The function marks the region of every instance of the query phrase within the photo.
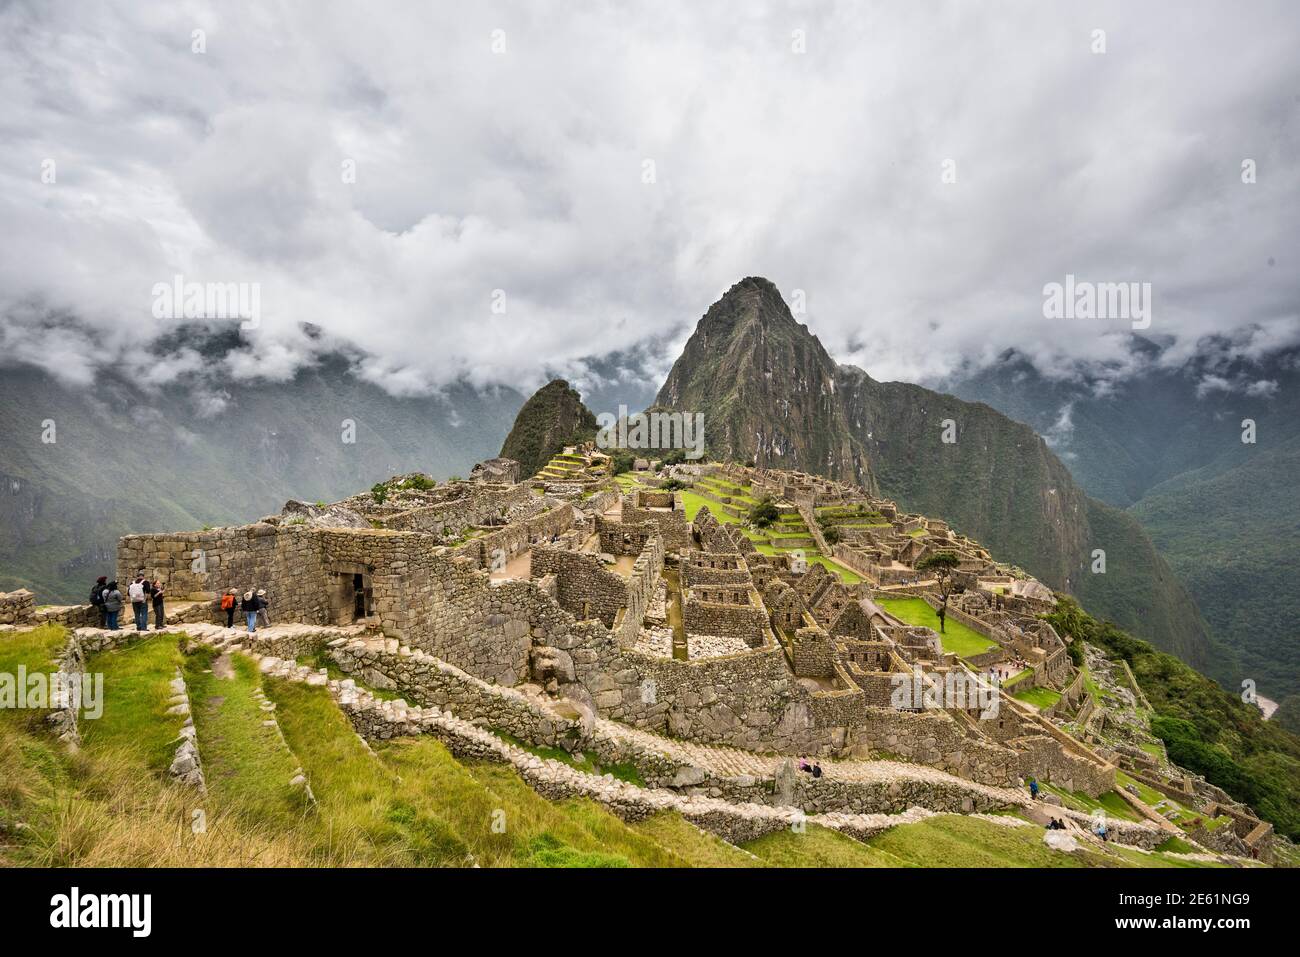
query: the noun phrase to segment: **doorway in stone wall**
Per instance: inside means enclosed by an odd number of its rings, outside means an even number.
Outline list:
[[[357,573],[352,576],[353,601],[352,606],[352,620],[356,622],[369,617],[373,606],[373,590],[367,575],[361,573]]]

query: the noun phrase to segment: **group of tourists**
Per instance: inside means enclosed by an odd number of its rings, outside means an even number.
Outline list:
[[[158,631],[165,626],[165,589],[160,579],[148,580],[142,571],[129,583],[125,597],[117,580],[108,581],[107,576],[100,576],[92,588],[90,595],[90,604],[98,610],[101,629],[120,630],[119,617],[127,601],[131,604],[136,631],[149,630],[149,612],[152,605],[154,621],[153,628]]]
[[[801,759],[798,765],[800,771],[811,774],[815,778],[820,778],[823,772],[819,765],[815,762],[810,764],[808,761]]]
[[[268,628],[271,623],[269,617],[269,602],[266,589],[248,590],[240,597],[236,588],[230,588],[221,596],[220,607],[226,614],[226,628],[234,628],[234,616],[237,609],[244,615],[247,623],[247,629],[250,634],[255,633],[259,620]]]
[[[99,627],[111,630],[120,630],[119,617],[128,601],[131,605],[136,631],[150,630],[149,615],[151,606],[153,613],[153,630],[162,630],[165,625],[165,588],[160,579],[149,580],[141,570],[131,581],[124,594],[117,580],[110,580],[105,576],[99,576],[90,592],[90,604],[99,611]],[[265,626],[270,627],[269,604],[266,589],[249,590],[240,597],[237,589],[231,588],[220,596],[220,609],[226,613],[226,627],[233,628],[235,611],[239,610],[245,617],[249,633],[255,633],[259,620]]]

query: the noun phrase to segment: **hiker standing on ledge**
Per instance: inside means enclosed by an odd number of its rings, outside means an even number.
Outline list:
[[[256,594],[257,596],[257,608],[259,617],[263,625],[269,628],[271,624],[269,617],[269,603],[265,589],[259,589]]]
[[[164,626],[164,589],[161,580],[154,580],[152,584],[152,600],[154,619],[154,630],[162,630]]]
[[[123,607],[123,597],[118,586],[118,582],[115,580],[106,584],[103,593],[103,608],[106,620],[105,627],[109,630],[119,630],[118,617]]]
[[[104,594],[107,589],[107,580],[106,576],[100,576],[93,587],[90,596],[90,604],[98,609],[99,621],[99,627],[104,629],[107,625],[107,616],[105,606]]]
[[[256,630],[258,605],[259,603],[254,591],[250,590],[244,593],[241,605],[241,609],[246,618],[249,634],[254,634]]]
[[[234,615],[236,610],[237,598],[237,590],[231,587],[221,598],[220,606],[226,615],[226,628],[234,628]]]
[[[148,607],[146,602],[142,576],[137,575],[128,588],[128,597],[132,605],[135,626],[137,631],[147,630]]]

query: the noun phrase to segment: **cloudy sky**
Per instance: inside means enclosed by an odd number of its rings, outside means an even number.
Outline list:
[[[1152,284],[1151,335],[1170,345],[1165,361],[1181,361],[1209,334],[1254,354],[1299,342],[1300,8],[1293,1],[1137,4],[918,2],[771,5],[683,3],[72,3],[0,3],[0,361],[39,362],[71,381],[90,382],[103,362],[141,362],[152,339],[174,333],[178,319],[153,315],[158,282],[256,283],[261,322],[232,376],[284,378],[320,348],[347,342],[362,354],[361,373],[397,393],[431,391],[456,380],[530,387],[549,372],[589,379],[592,359],[613,353],[636,357],[628,375],[658,382],[704,309],[741,276],[762,275],[807,299],[805,320],[833,354],[882,378],[927,381],[1016,345],[1056,376],[1107,362],[1124,372],[1130,321],[1044,317],[1043,285],[1065,279]],[[155,381],[182,375],[204,358],[182,354],[149,371]],[[299,331],[306,320],[325,330],[314,343]]]

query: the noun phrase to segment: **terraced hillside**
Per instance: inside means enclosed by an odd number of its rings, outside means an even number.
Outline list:
[[[796,509],[786,508],[776,521],[766,528],[747,527],[745,533],[759,551],[766,554],[799,553],[811,564],[821,564],[847,584],[860,582],[862,578],[850,569],[830,558],[821,550],[806,523]],[[704,506],[724,524],[747,524],[751,509],[759,503],[749,485],[743,485],[719,475],[700,476],[690,489],[680,493],[688,521],[693,521],[698,510]]]
[[[419,709],[343,677],[328,650],[363,638],[303,625],[265,629],[257,646],[299,648],[306,664],[263,654],[239,643],[235,632],[200,624],[176,633],[110,636],[111,648],[90,655],[85,668],[105,674],[102,715],[81,714],[81,745],[74,748],[55,738],[42,712],[10,709],[0,712],[0,864],[65,866],[250,865],[575,867],[794,866],[1201,866],[1215,861],[1162,845],[1152,851],[1099,843],[1077,829],[1078,849],[1069,854],[1049,848],[1023,797],[960,782],[931,769],[903,767],[917,789],[967,787],[972,799],[1005,808],[995,814],[937,814],[917,806],[896,815],[833,813],[805,816],[791,808],[729,805],[703,797],[688,800],[635,783],[635,771],[596,766],[595,755],[554,756],[434,709]],[[51,625],[0,634],[0,672],[45,670],[68,643],[67,631]],[[645,736],[667,752],[690,746],[692,760],[758,768],[771,757],[684,745],[626,728],[623,734]],[[892,762],[842,762],[828,768],[828,778],[856,776],[897,787]],[[194,742],[202,785],[180,783],[174,776],[186,738]],[[106,634],[83,631],[93,643]]]

